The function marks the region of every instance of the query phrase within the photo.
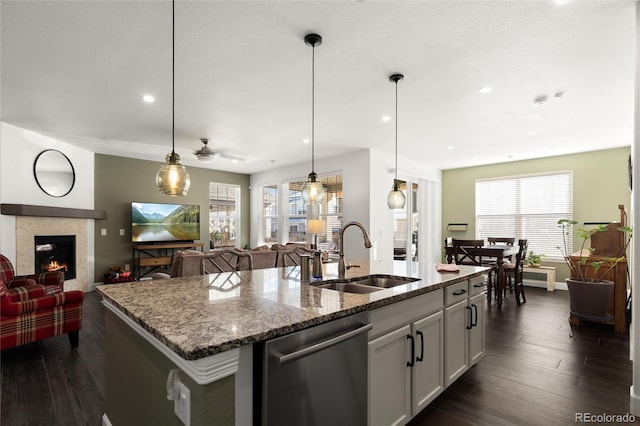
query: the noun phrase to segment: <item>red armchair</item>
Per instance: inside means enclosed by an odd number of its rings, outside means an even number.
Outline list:
[[[0,280],[0,351],[5,349],[41,340],[50,337],[67,334],[72,347],[78,347],[82,318],[82,304],[84,296],[84,291],[72,291],[47,294],[47,287],[39,284],[29,284],[25,286],[15,286],[10,288]]]
[[[46,294],[58,293],[63,291],[64,281],[64,272],[62,271],[46,272],[38,274],[23,276],[16,276],[12,265],[8,258],[0,254],[0,281],[4,282],[8,288],[29,286],[30,285],[39,284],[45,286]]]

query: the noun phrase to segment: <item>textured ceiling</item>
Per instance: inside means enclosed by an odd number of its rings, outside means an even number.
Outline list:
[[[466,1],[262,2],[176,1],[175,108],[176,149],[185,164],[248,173],[309,161],[311,147],[300,142],[311,135],[311,49],[302,41],[307,32],[318,32],[325,40],[316,50],[316,158],[325,158],[368,147],[394,153],[394,121],[382,122],[381,117],[394,114],[394,88],[387,76],[398,71],[406,76],[398,85],[399,101],[398,137],[400,158],[411,158],[444,169],[632,145],[633,131],[634,55],[636,42],[634,0],[579,1],[558,5],[552,0],[515,1]],[[164,1],[1,1],[1,120],[101,153],[162,161],[171,146],[171,2]],[[238,164],[223,156],[210,163],[199,163],[192,152],[201,147],[200,137],[212,138],[210,146],[224,154],[246,159]],[[149,106],[140,100],[143,94],[152,93],[157,101]],[[545,94],[550,100],[536,107],[533,99]],[[490,94],[476,92],[486,84],[495,88]]]

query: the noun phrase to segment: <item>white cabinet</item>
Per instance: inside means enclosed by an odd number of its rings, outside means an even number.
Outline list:
[[[444,316],[441,310],[412,324],[415,352],[412,382],[412,417],[418,413],[442,392],[444,388],[443,372],[444,360]]]
[[[445,342],[444,346],[445,356],[445,388],[451,384],[484,356],[485,348],[484,316],[485,302],[484,286],[482,282],[483,277],[476,277],[467,282],[463,282],[447,287],[445,294]]]
[[[484,356],[484,319],[485,299],[483,277],[475,277],[434,291],[371,311],[370,318],[373,327],[369,335],[368,351],[369,373],[369,424],[377,426],[406,424],[448,386]]]
[[[471,308],[472,324],[471,329],[468,329],[468,336],[469,364],[472,366],[479,362],[484,357],[485,351],[485,333],[484,314],[486,299],[486,295],[483,293],[474,296],[469,299],[469,307]]]
[[[442,310],[443,296],[442,289],[372,311],[371,322],[373,328],[370,333],[369,350],[369,424],[378,426],[385,425],[405,424],[444,389],[443,375],[444,357],[443,351],[444,325]]]
[[[448,386],[463,374],[469,368],[468,355],[468,341],[466,328],[468,323],[468,304],[467,300],[463,300],[445,309],[445,386]]]
[[[394,331],[385,334],[369,342],[369,424],[374,425],[388,425],[405,423],[411,418],[411,368],[407,368],[407,363],[410,358],[410,345],[407,338],[410,334],[410,326],[406,325]]]

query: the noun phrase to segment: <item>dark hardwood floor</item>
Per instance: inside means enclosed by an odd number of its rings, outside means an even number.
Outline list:
[[[494,305],[487,313],[486,343],[487,356],[436,399],[430,406],[411,422],[411,426],[426,425],[569,425],[575,423],[575,413],[608,414],[623,414],[628,412],[632,365],[629,359],[629,336],[614,334],[604,327],[601,346],[597,342],[597,329],[593,327],[577,327],[575,338],[569,339],[568,312],[568,293],[564,291],[548,293],[544,289],[526,288],[527,303],[518,309],[512,296],[508,296],[502,311],[498,312]],[[96,292],[86,293],[79,349],[71,349],[66,335],[1,352],[0,425],[100,425],[104,407],[104,335],[103,310]]]

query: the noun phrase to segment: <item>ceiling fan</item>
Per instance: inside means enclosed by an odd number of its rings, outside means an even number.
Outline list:
[[[194,151],[194,156],[195,154],[199,161],[210,162],[214,160],[219,158],[226,159],[230,160],[234,162],[242,162],[246,160],[244,158],[227,155],[219,151],[216,151],[209,146],[210,138],[200,138],[203,145],[199,150]]]

